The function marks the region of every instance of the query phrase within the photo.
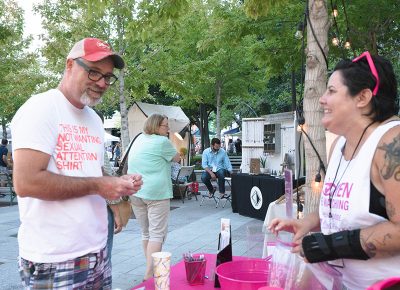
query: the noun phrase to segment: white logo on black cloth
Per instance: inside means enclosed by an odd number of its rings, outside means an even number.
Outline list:
[[[258,210],[262,207],[263,201],[263,199],[262,194],[260,190],[257,186],[255,186],[251,189],[250,194],[250,200],[252,205],[254,209]]]

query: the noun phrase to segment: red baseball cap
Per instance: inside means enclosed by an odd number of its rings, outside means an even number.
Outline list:
[[[114,52],[112,50],[109,44],[99,39],[95,38],[85,38],[74,44],[72,48],[67,57],[67,59],[71,59],[82,58],[88,61],[94,62],[99,61],[109,56],[113,61],[115,68],[120,69],[124,68],[125,64],[121,56]]]

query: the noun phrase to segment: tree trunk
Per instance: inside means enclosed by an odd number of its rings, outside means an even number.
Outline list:
[[[221,127],[220,123],[221,117],[221,93],[222,85],[221,80],[217,80],[216,83],[215,87],[216,101],[216,106],[217,110],[216,117],[216,134],[217,138],[221,140]]]
[[[128,110],[126,102],[124,86],[124,82],[125,68],[121,70],[118,77],[119,81],[119,101],[120,105],[121,123],[121,127],[120,131],[121,135],[121,144],[122,152],[124,152],[129,144],[130,140],[129,141],[128,118]],[[124,37],[125,33],[123,22],[123,18],[122,15],[117,15],[117,27],[118,39],[119,53],[121,56],[124,55],[125,47]]]
[[[208,119],[208,114],[206,108],[207,107],[203,104],[200,104],[200,126],[201,144],[201,152],[202,152],[207,148],[210,146],[209,134]]]
[[[313,0],[309,2],[309,17],[307,27],[306,71],[305,76],[304,101],[303,105],[304,109],[304,115],[306,122],[304,128],[320,155],[324,164],[326,164],[325,131],[321,124],[322,112],[319,103],[319,99],[326,89],[327,67],[323,54],[318,46],[316,38],[323,49],[326,56],[328,55],[328,45],[327,41],[329,26],[328,12],[326,2],[322,0]],[[305,203],[304,212],[306,214],[317,211],[319,203],[320,192],[316,193],[311,190],[311,185],[319,168],[320,163],[307,138],[305,138],[305,152],[307,164],[306,169]],[[315,36],[310,28],[314,28]]]
[[[121,133],[122,151],[125,152],[125,150],[129,144],[130,140],[129,140],[128,119],[127,117],[128,113],[124,91],[124,75],[125,69],[120,70],[119,79],[119,100],[120,104],[121,122]]]

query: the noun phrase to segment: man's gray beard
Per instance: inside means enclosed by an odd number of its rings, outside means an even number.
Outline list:
[[[84,92],[81,97],[80,100],[82,104],[88,106],[93,107],[102,102],[102,98],[98,99],[94,99],[89,97],[89,95],[85,92]]]

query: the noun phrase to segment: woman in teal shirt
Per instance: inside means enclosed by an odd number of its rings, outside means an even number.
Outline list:
[[[172,191],[171,172],[171,161],[180,161],[180,156],[168,138],[168,119],[165,115],[153,114],[145,121],[143,133],[137,138],[131,148],[128,161],[128,173],[134,172],[142,174],[143,185],[139,191],[131,197],[132,206],[135,216],[141,227],[142,233],[142,242],[144,253],[146,257],[146,272],[144,276],[144,280],[150,279],[153,275],[152,259],[151,254],[162,250],[162,245],[166,238],[168,226],[168,220],[170,209],[170,199],[173,195]]]

